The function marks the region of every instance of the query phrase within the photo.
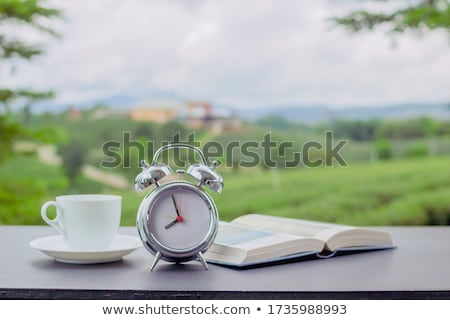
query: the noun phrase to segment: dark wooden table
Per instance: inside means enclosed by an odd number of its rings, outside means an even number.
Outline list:
[[[210,264],[210,271],[205,271],[197,261],[179,265],[160,262],[155,272],[148,271],[152,258],[142,247],[119,261],[111,263],[91,265],[77,265],[61,263],[29,247],[29,241],[44,236],[55,235],[54,229],[44,226],[0,226],[0,298],[25,299],[219,299],[432,299],[450,299],[450,227],[392,227],[380,228],[390,232],[397,248],[392,250],[386,250],[315,260],[310,260],[243,270],[233,269]],[[121,227],[120,234],[137,235],[134,227]]]

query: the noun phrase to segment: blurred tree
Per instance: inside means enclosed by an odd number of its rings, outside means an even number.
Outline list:
[[[12,152],[12,146],[15,139],[20,133],[21,129],[20,125],[11,121],[4,115],[0,115],[0,163],[4,161]]]
[[[390,141],[386,139],[380,139],[376,141],[375,142],[375,146],[377,155],[377,159],[388,159],[392,157],[392,151]]]
[[[154,140],[156,135],[156,132],[155,127],[153,123],[144,123],[140,124],[134,129],[133,136],[137,138],[145,138],[148,140]]]
[[[405,157],[410,158],[424,157],[428,155],[429,153],[429,147],[424,143],[417,142],[410,146],[409,146],[404,155]]]
[[[0,158],[0,163],[6,159],[12,153],[14,141],[21,135],[26,135],[30,133],[25,127],[16,121],[11,115],[10,106],[14,103],[22,102],[25,106],[30,106],[37,101],[50,98],[54,95],[52,91],[42,92],[33,91],[28,89],[20,89],[4,88],[0,87],[0,143],[1,147]],[[47,20],[60,16],[61,12],[56,9],[45,7],[40,4],[44,1],[38,0],[0,0],[0,26],[12,26],[25,25],[39,32],[48,34],[52,36],[58,36],[53,30],[46,26]],[[16,59],[29,60],[36,56],[43,54],[43,49],[39,46],[35,44],[30,44],[19,39],[14,35],[9,35],[0,31],[0,62],[11,60],[18,61]]]
[[[365,30],[371,30],[380,25],[388,25],[391,33],[402,33],[408,30],[420,31],[427,30],[433,30],[438,29],[450,32],[450,2],[447,0],[421,0],[413,2],[405,0],[405,7],[388,13],[372,12],[361,10],[356,11],[344,16],[331,18],[336,24],[344,27],[352,32],[359,32]],[[386,2],[389,0],[372,0],[375,1],[382,1]]]
[[[439,123],[432,119],[423,117],[415,119],[407,120],[396,120],[386,121],[382,122],[377,128],[377,137],[387,139],[408,139],[423,138],[430,137],[436,135]]]
[[[442,136],[449,135],[450,137],[450,121],[444,121],[442,122],[441,122],[437,125],[436,132],[437,135]]]
[[[377,128],[380,122],[379,120],[370,120],[366,121],[360,120],[339,120],[332,123],[332,130],[336,136],[348,138],[357,141],[370,141],[374,139]]]
[[[162,139],[168,142],[175,142],[174,139],[178,137],[179,138],[185,135],[186,131],[185,127],[180,123],[176,121],[169,121],[161,127],[161,131],[160,134]]]
[[[60,146],[58,151],[61,156],[62,160],[62,166],[64,171],[66,175],[69,180],[71,186],[73,187],[76,181],[77,176],[80,174],[81,170],[86,158],[87,152],[87,148],[81,141],[74,140],[69,143],[65,145]]]
[[[258,119],[256,123],[262,126],[272,128],[280,129],[280,130],[292,128],[293,124],[286,119],[285,117],[276,115],[268,115]]]

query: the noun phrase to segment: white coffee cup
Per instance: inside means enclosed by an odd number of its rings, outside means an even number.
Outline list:
[[[108,249],[117,233],[120,224],[121,210],[121,197],[114,195],[90,194],[80,194],[78,195],[69,195],[57,196],[55,201],[49,201],[44,204],[41,209],[41,216],[46,223],[55,228],[61,233],[69,248],[73,250],[95,251]],[[56,206],[56,214],[55,218],[51,219],[47,216],[47,210],[49,206]]]

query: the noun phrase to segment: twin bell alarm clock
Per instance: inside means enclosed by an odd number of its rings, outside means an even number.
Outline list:
[[[145,196],[140,205],[137,214],[137,229],[144,246],[154,257],[151,269],[152,271],[160,259],[170,262],[180,263],[196,259],[207,269],[207,264],[203,254],[212,244],[217,233],[219,221],[217,208],[213,200],[203,188],[208,188],[216,192],[221,193],[223,186],[223,179],[215,170],[217,162],[213,162],[209,166],[202,150],[189,144],[173,143],[160,147],[154,155],[152,163],[148,164],[145,160],[141,161],[142,172],[135,178],[135,187],[137,191],[142,191],[152,185],[156,187]],[[186,171],[177,169],[176,174],[186,174],[191,177],[194,182],[179,180],[163,183],[159,180],[174,173],[168,164],[157,162],[161,153],[171,149],[186,149],[194,151],[200,158],[200,163],[193,163]]]

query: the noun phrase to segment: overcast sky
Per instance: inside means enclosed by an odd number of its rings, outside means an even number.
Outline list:
[[[57,93],[56,103],[75,104],[98,101],[113,96],[125,96],[139,100],[172,97],[206,100],[236,107],[248,107],[284,105],[325,105],[334,107],[359,106],[370,106],[401,103],[450,102],[450,38],[442,32],[429,33],[420,38],[409,35],[388,37],[383,30],[350,36],[345,30],[334,27],[328,18],[365,6],[380,10],[387,4],[368,1],[294,0],[209,0],[178,1],[174,0],[99,0],[55,1],[46,2],[63,10],[65,19],[54,24],[62,36],[61,40],[45,39],[47,54],[28,63],[15,65],[15,73],[4,66],[0,71],[0,86],[29,87],[36,89],[54,89]],[[38,39],[35,35],[21,30],[21,35],[33,40]]]

